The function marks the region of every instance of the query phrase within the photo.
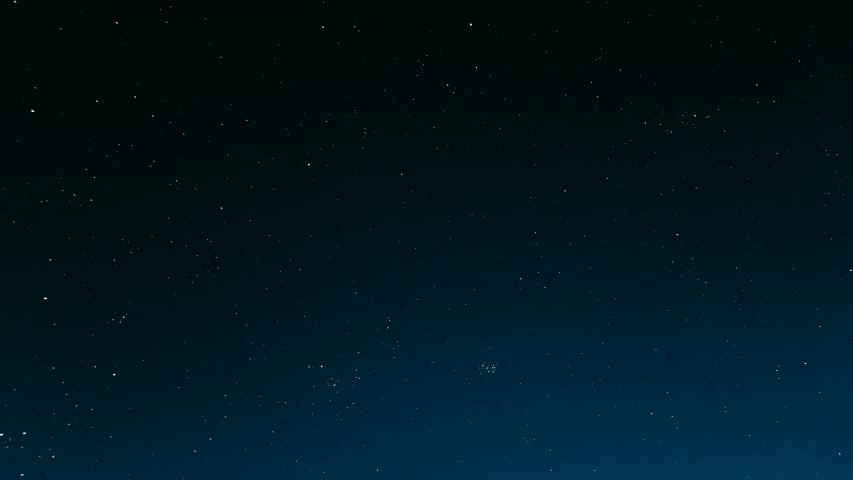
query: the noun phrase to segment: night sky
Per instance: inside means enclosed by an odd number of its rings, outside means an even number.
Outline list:
[[[853,466],[853,20],[841,11],[761,1],[711,5],[694,2],[456,3],[272,2],[91,4],[8,0],[0,10],[4,37],[0,73],[0,478],[191,480],[271,479],[388,480],[560,479],[597,480],[850,480]]]

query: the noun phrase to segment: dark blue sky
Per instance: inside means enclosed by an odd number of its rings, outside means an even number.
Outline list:
[[[850,130],[852,109],[850,19],[835,12],[758,3],[722,6],[591,2],[555,7],[459,4],[453,8],[272,3],[229,7],[155,4],[108,8],[69,4],[53,8],[21,0],[6,7],[13,39],[3,59],[4,160],[0,163],[0,477],[64,479],[336,479],[843,480],[853,473],[853,366]]]

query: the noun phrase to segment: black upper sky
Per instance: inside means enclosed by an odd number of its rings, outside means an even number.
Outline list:
[[[0,8],[4,37],[0,62],[0,362],[0,478],[217,480],[221,479],[464,480],[482,479],[697,480],[847,480],[853,477],[853,278],[851,130],[853,126],[853,19],[829,7],[771,2],[579,2],[399,5],[360,2],[95,3],[16,0]]]

